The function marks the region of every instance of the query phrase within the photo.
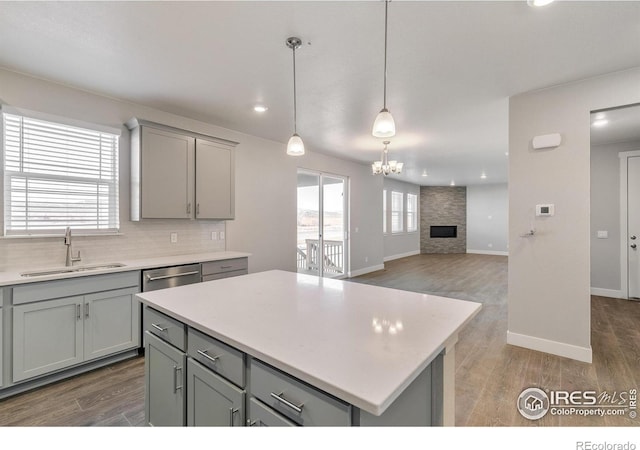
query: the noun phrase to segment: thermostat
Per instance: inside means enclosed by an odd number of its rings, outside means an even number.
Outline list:
[[[542,204],[540,205],[536,205],[536,216],[553,216],[554,214],[554,205],[552,204]]]

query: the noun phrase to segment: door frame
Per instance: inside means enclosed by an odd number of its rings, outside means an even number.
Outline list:
[[[628,260],[628,248],[627,244],[628,226],[628,158],[633,157],[640,157],[640,150],[617,153],[620,160],[620,261],[621,283],[621,297],[625,299],[629,299]]]
[[[350,230],[349,226],[350,220],[350,203],[349,198],[350,186],[350,180],[349,176],[301,167],[297,167],[297,174],[300,172],[319,176],[319,249],[321,253],[319,256],[319,268],[318,275],[324,278],[324,263],[322,257],[324,253],[324,238],[323,234],[324,228],[324,205],[323,178],[326,177],[340,178],[344,180],[343,202],[344,220],[343,253],[343,275],[330,278],[337,279],[345,279],[350,271],[350,255],[351,251],[350,246]]]

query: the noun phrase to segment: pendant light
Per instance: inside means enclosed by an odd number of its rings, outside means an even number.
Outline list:
[[[295,56],[296,49],[300,47],[302,43],[301,39],[297,37],[290,37],[285,41],[288,48],[292,49],[293,53],[293,79],[294,119],[294,133],[289,140],[287,146],[287,154],[293,156],[299,156],[304,155],[305,151],[304,144],[301,138],[297,133],[297,115],[296,92],[296,79]]]
[[[374,137],[385,138],[393,137],[396,133],[394,120],[391,114],[386,107],[387,75],[387,39],[388,17],[388,0],[385,0],[385,26],[384,49],[384,83],[383,106],[382,110],[378,114],[375,119],[372,130],[372,134]]]

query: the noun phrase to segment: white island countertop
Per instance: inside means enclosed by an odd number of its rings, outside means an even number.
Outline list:
[[[454,345],[461,328],[477,314],[482,306],[478,303],[282,271],[268,271],[248,275],[139,294],[138,298],[144,303],[201,331],[374,415],[380,415],[425,368],[449,345]]]
[[[231,251],[217,251],[219,252],[200,253],[164,256],[153,257],[130,260],[104,261],[97,261],[86,264],[86,266],[99,265],[106,265],[112,263],[124,264],[120,267],[76,272],[63,273],[28,277],[23,277],[21,273],[44,270],[65,269],[63,266],[39,266],[16,268],[9,271],[0,272],[0,287],[4,286],[62,279],[104,274],[173,266],[187,264],[232,259],[252,256],[248,253]],[[85,264],[78,264],[69,268],[74,268],[81,267]]]

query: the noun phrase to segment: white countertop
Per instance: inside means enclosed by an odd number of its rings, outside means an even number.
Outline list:
[[[248,275],[150,292],[138,295],[142,302],[238,349],[253,356],[374,415],[380,415],[446,346],[455,343],[459,331],[482,307],[478,303],[281,271],[268,271]]]
[[[250,253],[227,251],[215,252],[146,258],[134,260],[105,261],[103,264],[115,263],[123,263],[123,267],[58,274],[47,275],[28,277],[22,277],[20,273],[44,270],[52,270],[58,268],[62,269],[65,268],[61,266],[53,267],[39,267],[17,268],[11,271],[0,272],[0,287],[3,286],[37,282],[79,277],[110,273],[123,272],[153,268],[195,263],[201,262],[223,260],[250,256]],[[97,262],[95,263],[87,264],[88,266],[102,264]]]

